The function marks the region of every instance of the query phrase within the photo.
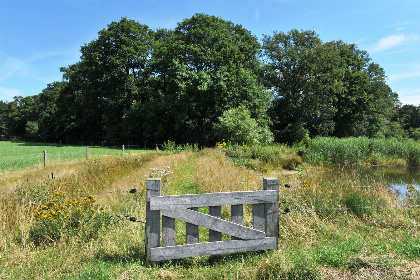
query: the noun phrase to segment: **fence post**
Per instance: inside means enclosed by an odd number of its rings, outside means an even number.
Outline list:
[[[89,160],[89,147],[86,147],[86,159]]]
[[[265,232],[267,237],[276,237],[276,246],[278,249],[278,244],[279,222],[279,179],[272,177],[268,178],[263,178],[263,190],[276,190],[276,202],[272,203],[265,203]]]
[[[150,210],[150,197],[160,196],[161,192],[161,179],[147,179],[146,196],[146,233],[145,235],[146,263],[151,263],[150,258],[151,255],[150,250],[151,248],[160,247],[160,210]]]
[[[44,167],[46,167],[47,161],[47,150],[44,150]]]
[[[122,152],[124,155],[125,151],[125,145],[122,145]]]

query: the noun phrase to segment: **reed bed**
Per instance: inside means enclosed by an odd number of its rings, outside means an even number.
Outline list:
[[[420,142],[412,140],[391,138],[389,139],[372,139],[364,137],[335,138],[329,137],[315,137],[310,143],[309,147],[304,150],[306,157],[306,161],[313,164],[340,164],[338,165],[355,164],[386,165],[420,166]]]

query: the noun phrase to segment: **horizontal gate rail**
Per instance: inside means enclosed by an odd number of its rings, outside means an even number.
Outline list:
[[[160,196],[160,189],[161,183],[160,179],[148,179],[146,197],[146,259],[148,263],[181,258],[230,253],[276,249],[278,242],[279,218],[279,181],[275,178],[263,178],[263,191],[249,191],[222,193],[215,193],[169,196]],[[175,236],[175,219],[186,221],[186,245],[176,245]],[[243,226],[243,204],[252,204],[253,228]],[[199,226],[209,228],[209,242],[199,243]],[[222,205],[231,205],[231,221],[221,219],[221,209]],[[198,207],[209,207],[209,215],[198,212]],[[221,242],[222,232],[231,236],[231,240]]]

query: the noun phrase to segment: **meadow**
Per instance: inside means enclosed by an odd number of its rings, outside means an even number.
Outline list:
[[[86,158],[86,146],[77,146],[53,144],[28,142],[0,141],[0,171],[12,169],[17,169],[43,163],[44,159],[44,150],[47,150],[47,160],[69,160]],[[110,155],[119,155],[122,151],[122,147],[117,147],[113,148],[96,146],[89,146],[89,155],[93,156]],[[139,150],[127,150],[127,153],[139,152]]]
[[[376,179],[368,182],[369,187],[360,187],[367,179],[338,172],[334,180],[326,180],[323,174],[326,167],[307,163],[301,147],[296,149],[282,145],[264,146],[236,146],[220,143],[216,148],[193,152],[182,150],[124,154],[119,153],[111,156],[93,156],[87,161],[83,155],[78,159],[53,161],[44,168],[38,166],[3,170],[0,182],[0,279],[300,279],[420,279],[420,207],[420,193],[414,188],[407,187],[408,197],[402,202],[386,187],[386,183]],[[164,195],[261,189],[262,178],[273,176],[280,179],[280,222],[278,250],[184,259],[148,266],[144,261],[145,182],[148,177],[162,177]],[[177,244],[185,243],[185,223],[177,223]],[[245,207],[244,225],[252,226],[249,207]],[[208,231],[200,228],[200,240],[208,239]],[[229,208],[222,208],[222,217],[229,220]],[[129,221],[129,217],[135,217],[138,222]],[[53,180],[49,175],[53,170],[55,175]]]

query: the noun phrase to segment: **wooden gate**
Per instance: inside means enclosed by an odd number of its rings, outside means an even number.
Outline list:
[[[276,249],[278,242],[279,220],[279,181],[275,178],[263,178],[263,191],[251,191],[220,193],[213,193],[167,196],[161,196],[161,179],[147,179],[146,208],[146,261],[149,263],[181,258],[230,253]],[[186,222],[186,245],[175,245],[175,218]],[[252,204],[253,228],[243,226],[243,204]],[[199,226],[209,228],[209,242],[199,243]],[[221,205],[231,205],[231,221],[221,219]],[[209,215],[198,212],[198,207],[209,207]],[[230,235],[232,240],[222,241],[222,233]]]

